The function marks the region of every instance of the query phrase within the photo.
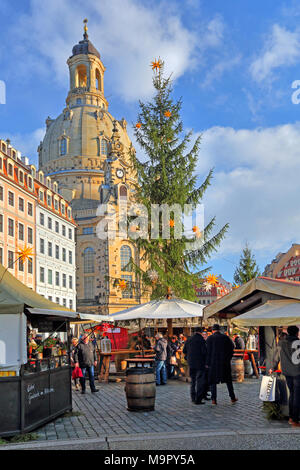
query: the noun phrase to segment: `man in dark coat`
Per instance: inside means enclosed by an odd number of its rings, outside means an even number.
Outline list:
[[[208,381],[211,385],[212,401],[213,406],[217,404],[217,383],[226,383],[232,404],[238,400],[235,396],[232,382],[231,369],[231,361],[234,351],[234,344],[228,336],[220,332],[220,326],[216,323],[212,328],[212,335],[208,337],[206,342],[207,348],[207,360],[206,362],[208,370]]]
[[[299,328],[296,326],[290,326],[286,329],[288,334],[284,336],[279,340],[277,349],[274,360],[273,369],[276,370],[280,361],[282,373],[285,377],[290,392],[289,403],[289,423],[294,427],[300,427],[299,418],[300,420],[300,353]],[[269,372],[270,373],[274,372],[271,368]]]
[[[207,388],[206,373],[206,357],[207,353],[206,342],[202,336],[201,331],[203,330],[200,328],[196,328],[194,335],[188,338],[184,345],[183,352],[186,358],[189,365],[191,381],[191,388],[190,390],[192,402],[196,404],[203,404],[203,399],[206,395]]]
[[[99,391],[95,386],[94,381],[94,368],[97,364],[97,357],[95,348],[91,341],[90,343],[88,334],[84,334],[74,353],[75,367],[80,367],[82,371],[83,377],[79,379],[81,384],[82,390],[81,394],[85,394],[85,388],[86,390],[85,381],[85,375],[87,370],[89,376],[89,380],[91,392],[95,393]]]

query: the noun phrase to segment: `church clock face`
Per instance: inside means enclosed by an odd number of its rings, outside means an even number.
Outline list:
[[[124,173],[123,169],[117,169],[116,174],[118,178],[123,178],[124,174]]]

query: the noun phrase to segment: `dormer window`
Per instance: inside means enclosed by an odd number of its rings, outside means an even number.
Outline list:
[[[39,171],[39,181],[40,183],[44,183],[44,175],[42,171]]]
[[[19,180],[20,184],[22,184],[23,186],[24,182],[24,175],[23,171],[19,170]]]
[[[32,177],[30,176],[28,176],[27,179],[27,184],[29,189],[32,189],[33,185],[32,181]]]
[[[8,163],[7,171],[9,176],[12,177],[13,177],[13,165],[10,163]]]
[[[40,190],[39,193],[39,198],[43,203],[44,201],[44,192]]]

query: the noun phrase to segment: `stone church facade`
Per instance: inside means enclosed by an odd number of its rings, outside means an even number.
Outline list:
[[[71,202],[74,219],[78,225],[76,243],[76,265],[77,309],[82,312],[105,313],[112,313],[149,300],[147,295],[141,291],[137,277],[128,264],[131,257],[139,264],[140,257],[130,240],[117,233],[115,239],[100,239],[97,235],[97,227],[103,216],[99,209],[100,204],[109,203],[115,210],[118,218],[120,202],[133,201],[135,177],[130,161],[129,151],[132,145],[127,133],[125,119],[117,120],[108,112],[108,103],[104,95],[104,75],[105,69],[99,53],[90,41],[86,25],[83,40],[73,47],[72,56],[67,60],[70,76],[70,88],[66,101],[66,106],[60,116],[55,119],[47,118],[46,123],[47,127],[45,136],[38,149],[39,155],[39,168],[48,176],[58,182],[60,194]],[[126,281],[126,289],[120,289],[121,279]]]

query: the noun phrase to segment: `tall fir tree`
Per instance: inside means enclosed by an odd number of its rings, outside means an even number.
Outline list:
[[[236,269],[234,275],[234,282],[238,285],[243,284],[256,277],[260,275],[259,267],[258,267],[254,256],[249,247],[247,243],[244,249],[243,248],[242,254],[240,258],[239,265]]]
[[[151,205],[155,204],[171,206],[178,203],[183,211],[185,205],[189,204],[196,208],[202,201],[204,193],[211,183],[213,171],[211,170],[201,185],[197,187],[197,179],[196,168],[200,144],[199,136],[191,146],[192,132],[183,135],[183,124],[180,118],[182,99],[174,102],[171,96],[172,91],[172,84],[171,77],[165,78],[163,73],[164,63],[160,60],[151,63],[154,71],[153,82],[155,93],[153,100],[147,103],[140,102],[140,110],[135,128],[135,138],[148,157],[146,162],[140,160],[133,151],[132,156],[132,162],[137,174],[137,179],[135,199],[138,203],[143,204],[151,215]],[[151,238],[151,220],[148,224],[148,239],[139,238],[135,242],[139,252],[147,264],[147,271],[143,271],[135,264],[135,269],[139,275],[143,285],[150,286],[151,298],[163,298],[171,289],[175,296],[195,301],[195,291],[194,287],[209,269],[200,269],[207,261],[220,244],[228,228],[228,224],[212,236],[216,222],[214,217],[206,225],[201,236],[202,243],[195,249],[186,249],[186,243],[191,240],[185,236],[178,238],[174,237],[174,213],[168,221],[170,228],[170,239],[164,239],[161,235],[156,239]],[[150,277],[149,273],[155,271],[158,276],[157,281]],[[194,226],[195,238],[200,234]],[[162,217],[159,222],[160,230],[163,223]]]

